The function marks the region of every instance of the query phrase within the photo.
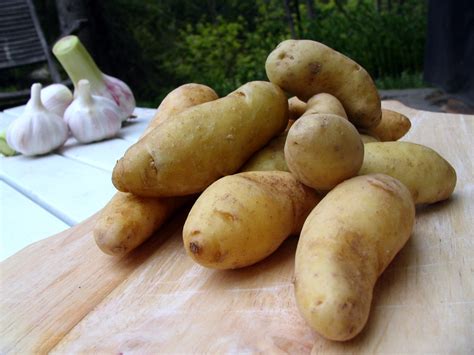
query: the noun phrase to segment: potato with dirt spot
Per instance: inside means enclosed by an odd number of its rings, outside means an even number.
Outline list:
[[[268,56],[265,67],[268,78],[287,92],[296,96],[304,101],[319,93],[328,93],[338,98],[342,104],[351,122],[358,127],[369,127],[377,125],[381,118],[381,104],[378,92],[372,79],[365,69],[351,59],[319,42],[308,40],[287,40],[280,43]]]
[[[297,181],[290,173],[260,171],[258,172],[246,172],[224,177],[215,182],[202,193],[192,208],[184,225],[183,232],[184,245],[187,252],[196,262],[206,267],[218,269],[232,269],[244,267],[255,263],[263,259],[275,251],[288,236],[299,233],[307,215],[320,199],[316,192]]]
[[[117,192],[112,199],[101,211],[93,230],[93,234],[97,245],[104,253],[112,255],[123,255],[129,252],[144,242],[170,218],[174,211],[191,199],[181,197],[164,199],[151,197],[139,197],[129,193]],[[154,127],[165,120],[171,119],[177,114],[192,106],[218,99],[217,94],[210,88],[204,85],[196,84],[186,84],[171,91],[162,102],[144,134],[150,131],[150,127]]]
[[[356,177],[345,181],[330,191],[312,211],[303,226],[297,248],[295,260],[295,292],[298,309],[310,327],[326,338],[339,341],[344,341],[353,338],[362,330],[368,319],[375,284],[377,279],[408,240],[414,226],[415,207],[409,191],[401,182],[387,175],[376,174]]]
[[[396,142],[390,142],[368,143],[364,145],[365,152],[363,164],[358,174],[361,175],[380,173],[389,175],[399,180],[407,186],[411,193],[416,204],[433,203],[444,200],[450,197],[455,188],[457,178],[455,169],[441,156],[437,152],[430,148],[419,144],[398,141]]]
[[[255,81],[244,85],[226,97],[191,108],[162,123],[137,143],[128,149],[123,158],[118,161],[113,171],[113,182],[116,188],[123,192],[130,192],[140,196],[151,196],[160,197],[188,195],[202,191],[214,181],[223,176],[235,173],[253,153],[265,146],[272,138],[284,130],[288,122],[288,101],[279,87],[269,82]]]
[[[356,175],[362,164],[364,153],[364,147],[359,134],[355,127],[347,120],[339,116],[330,114],[311,114],[300,117],[289,130],[284,149],[285,160],[290,171],[300,181],[306,185],[322,191],[329,190],[341,182]]]

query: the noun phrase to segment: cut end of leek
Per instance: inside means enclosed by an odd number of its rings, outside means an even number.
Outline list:
[[[56,44],[55,44],[52,50],[55,56],[60,55],[74,49],[74,47],[78,45],[79,44],[79,40],[77,36],[72,35],[61,38]]]
[[[71,35],[61,38],[53,47],[53,53],[61,64],[76,87],[81,79],[88,79],[94,91],[99,92],[105,87],[105,84],[102,73],[90,55],[77,36]]]

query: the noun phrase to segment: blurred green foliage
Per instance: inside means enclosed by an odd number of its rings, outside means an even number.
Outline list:
[[[128,9],[114,7],[113,16],[107,16],[108,26],[117,26],[117,31],[122,22],[131,28],[128,48],[133,42],[138,48],[133,51],[137,55],[127,67],[141,66],[146,69],[139,75],[132,75],[127,79],[139,92],[137,97],[153,101],[153,95],[161,98],[172,88],[186,82],[199,82],[213,87],[220,95],[224,95],[247,81],[266,79],[264,65],[267,55],[280,41],[291,37],[291,25],[282,0],[257,0],[253,2],[226,1],[224,5],[219,6],[209,1],[193,8],[188,2],[174,3],[174,7],[166,7],[166,1],[135,14],[141,6],[135,1],[123,1],[130,4]],[[376,80],[379,88],[383,89],[424,86],[422,77],[427,5],[425,1],[416,0],[392,1],[355,0],[333,1],[312,1],[312,9],[308,8],[309,1],[289,1],[291,18],[298,38],[312,39],[322,42],[352,58],[366,68]],[[144,78],[143,82],[133,82],[133,78]],[[166,8],[166,20],[163,27],[163,13]],[[127,44],[123,43],[118,46],[121,52]],[[105,0],[105,5],[118,0]],[[154,24],[155,30],[149,27]]]
[[[336,6],[336,1],[330,6],[322,7],[313,21],[304,22],[303,33],[304,37],[320,41],[354,59],[366,69],[374,78],[382,78],[386,76],[396,77],[403,74],[421,72],[423,68],[424,47],[426,32],[427,7],[425,1],[415,0],[409,1],[388,1],[379,3],[385,4],[390,3],[390,7],[377,8],[373,1],[350,1],[344,6]]]
[[[164,55],[165,68],[170,72],[175,73],[177,78],[180,82],[190,81],[203,83],[209,85],[222,95],[234,90],[243,83],[254,80],[266,80],[265,60],[272,49],[281,41],[288,37],[284,21],[282,24],[282,7],[273,7],[266,5],[264,1],[257,1],[256,11],[250,21],[241,16],[229,21],[219,14],[214,21],[200,21],[195,25],[189,24],[179,32],[179,40],[172,50]]]
[[[99,66],[104,72],[119,77],[130,85],[140,105],[154,107],[170,90],[185,82],[196,82],[210,85],[222,96],[249,80],[266,80],[264,64],[268,54],[279,42],[292,36],[320,41],[354,59],[369,71],[380,89],[415,87],[423,86],[422,76],[427,8],[426,0],[266,0],[244,1],[234,0],[220,1],[212,0],[200,1],[178,0],[85,0],[90,8],[94,48],[89,48]],[[45,5],[38,7],[43,26],[48,28],[48,17],[55,17],[53,0],[46,0]],[[57,26],[57,19],[53,18],[47,32],[48,39],[54,38],[55,34],[51,27]]]
[[[376,1],[363,1],[339,1],[313,2],[313,17],[309,16],[308,3],[300,1],[296,13],[291,13],[293,22],[298,38],[312,39],[322,42],[352,58],[366,68],[377,81],[379,88],[384,89],[423,86],[422,75],[426,20],[426,3],[422,1],[391,1],[389,9],[386,2],[380,1],[381,8],[376,6]],[[281,40],[292,37],[282,0],[256,0],[252,16],[248,17],[240,16],[230,21],[221,16],[212,22],[204,18],[195,25],[188,24],[185,28],[180,30],[177,43],[164,57],[165,67],[169,72],[173,72],[180,81],[195,81],[205,83],[216,89],[221,95],[227,93],[246,81],[253,80],[266,80],[264,64],[268,54]]]

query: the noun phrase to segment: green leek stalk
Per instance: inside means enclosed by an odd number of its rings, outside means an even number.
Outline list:
[[[53,53],[63,67],[74,84],[76,89],[80,80],[85,79],[89,81],[92,94],[102,96],[114,100],[123,112],[123,120],[131,116],[135,106],[135,100],[132,92],[128,86],[122,81],[116,78],[106,75],[100,70],[87,50],[80,41],[78,37],[70,35],[62,38],[53,46]]]
[[[9,146],[6,140],[6,130],[5,130],[1,132],[0,133],[0,154],[2,154],[5,156],[12,156],[16,154],[16,151]]]

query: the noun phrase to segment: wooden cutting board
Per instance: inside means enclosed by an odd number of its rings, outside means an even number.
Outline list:
[[[396,102],[384,102],[385,107],[399,110],[412,118],[413,127],[405,139],[432,147],[442,154],[458,171],[458,183],[453,197],[448,201],[418,208],[415,228],[411,238],[377,283],[370,317],[364,331],[352,341],[340,343],[325,340],[310,330],[297,311],[292,286],[294,255],[297,239],[291,237],[272,256],[253,266],[233,271],[214,271],[197,266],[184,252],[181,240],[181,230],[187,211],[183,210],[150,240],[129,256],[118,258],[102,254],[95,245],[91,233],[96,217],[92,217],[77,226],[28,247],[1,263],[0,353],[52,353],[223,353],[236,352],[293,353],[353,352],[442,353],[474,353],[474,285],[473,216],[474,186],[472,137],[474,133],[474,116],[422,112],[407,108]]]

